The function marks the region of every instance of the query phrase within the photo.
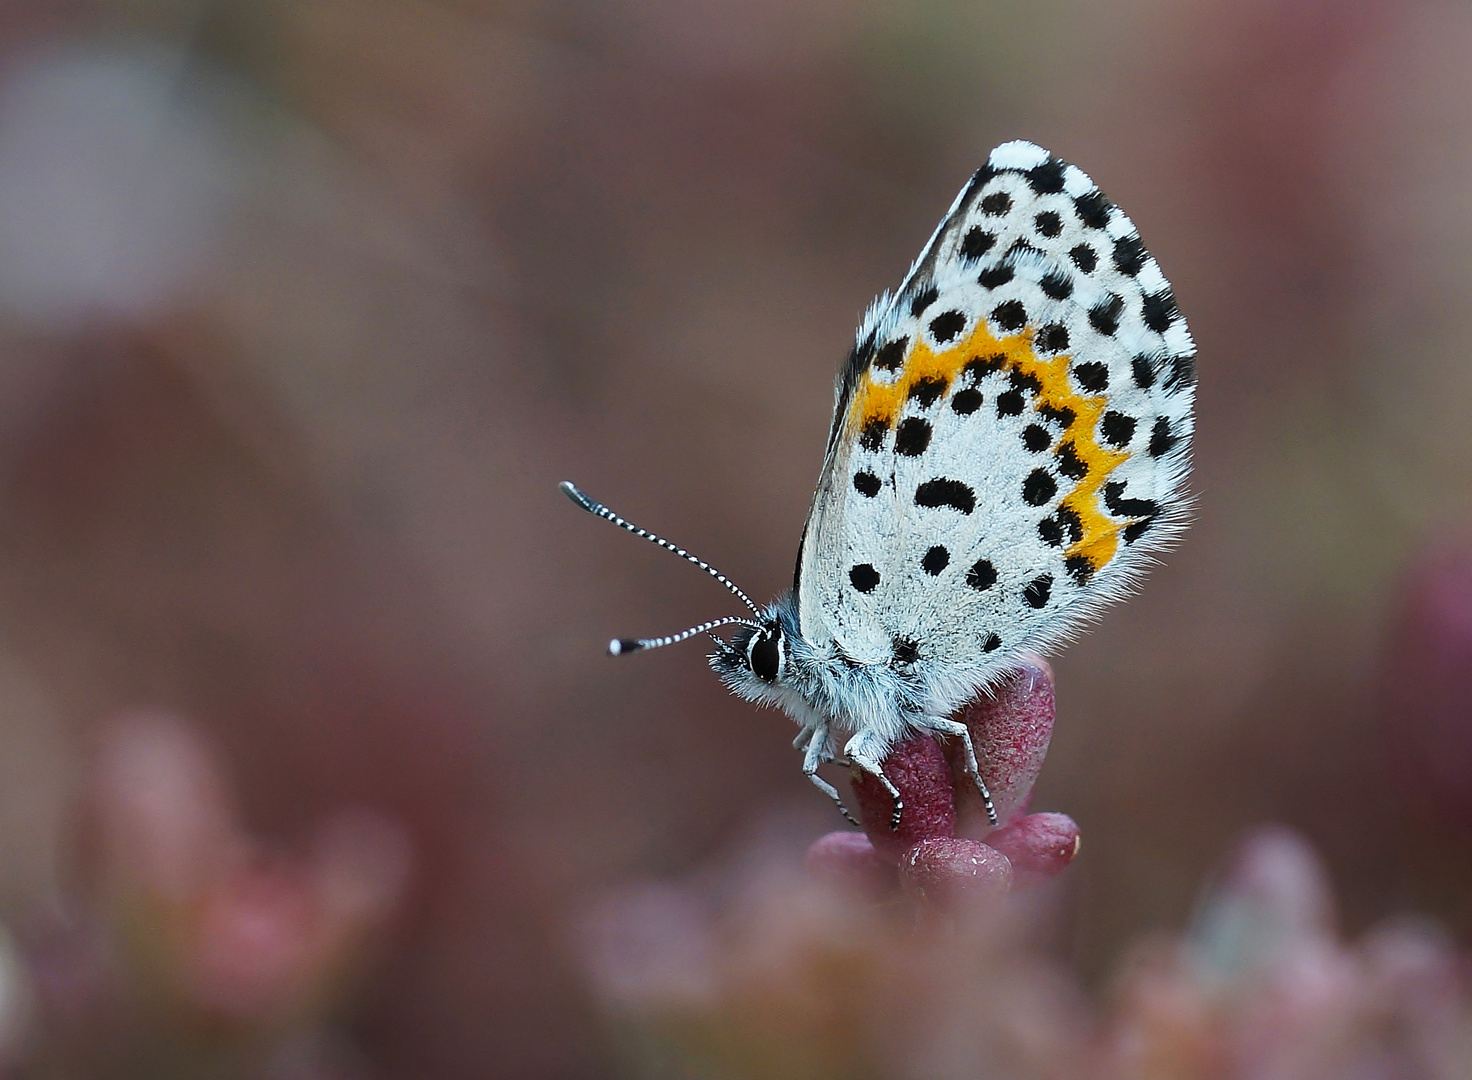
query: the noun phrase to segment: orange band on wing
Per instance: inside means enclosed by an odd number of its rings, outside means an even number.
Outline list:
[[[1072,389],[1067,376],[1070,356],[1038,357],[1032,343],[1036,328],[1030,325],[1017,334],[998,339],[990,333],[984,319],[978,319],[972,334],[949,348],[934,352],[922,338],[914,343],[893,383],[877,383],[866,370],[860,378],[846,419],[846,434],[853,439],[872,424],[879,423],[892,427],[913,386],[927,380],[942,380],[948,388],[972,360],[996,359],[1000,368],[1036,378],[1041,387],[1033,405],[1034,411],[1072,411],[1073,421],[1052,448],[1055,452],[1066,440],[1072,440],[1076,457],[1087,470],[1059,505],[1077,515],[1083,532],[1079,540],[1068,548],[1067,556],[1085,556],[1096,571],[1108,563],[1118,551],[1120,531],[1130,522],[1115,522],[1104,513],[1100,492],[1110,472],[1131,456],[1127,453],[1108,449],[1099,443],[1098,428],[1108,400],[1104,395],[1083,395]]]

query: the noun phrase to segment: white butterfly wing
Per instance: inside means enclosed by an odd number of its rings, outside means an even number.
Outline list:
[[[870,309],[842,377],[828,452],[799,557],[797,599],[802,634],[816,649],[859,664],[885,664],[914,675],[940,698],[955,703],[1012,665],[1020,652],[1042,650],[1073,634],[1106,603],[1123,595],[1185,520],[1195,375],[1194,346],[1168,284],[1128,218],[1102,195],[1085,174],[1028,142],[999,146],[961,194],[893,299],[883,297]]]

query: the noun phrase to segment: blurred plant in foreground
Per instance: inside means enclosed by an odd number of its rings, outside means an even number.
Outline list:
[[[372,941],[398,906],[407,878],[410,846],[400,826],[367,810],[341,810],[322,821],[303,850],[274,851],[245,832],[213,752],[189,726],[169,715],[146,713],[121,717],[107,726],[87,787],[76,889],[22,957],[35,1005],[25,1061],[45,1076],[350,1077],[359,1073],[349,1046],[328,1028]]]
[[[1306,843],[1288,830],[1272,829],[1248,837],[1223,879],[1208,892],[1185,936],[1160,938],[1139,945],[1119,978],[1110,1017],[1102,1030],[1099,1075],[1114,1078],[1263,1078],[1267,1080],[1392,1080],[1463,1080],[1472,1076],[1472,997],[1466,957],[1434,926],[1410,921],[1386,923],[1349,944],[1335,933],[1332,898],[1320,864]]]
[[[1100,1001],[1044,945],[1051,915],[1041,883],[1058,876],[1078,851],[1078,828],[1063,814],[1021,814],[1051,736],[1053,712],[1051,674],[1039,663],[966,713],[1004,825],[990,832],[950,752],[927,737],[898,746],[884,768],[904,794],[905,814],[898,832],[888,831],[889,801],[875,785],[855,783],[866,833],[832,833],[811,845],[803,872],[791,851],[757,849],[726,870],[685,885],[652,883],[617,895],[593,914],[586,929],[587,965],[619,1050],[636,1076],[667,1078],[1037,1078],[1049,1080],[1472,1080],[1472,993],[1465,959],[1437,929],[1416,923],[1387,924],[1348,944],[1335,933],[1332,896],[1309,845],[1285,829],[1250,835],[1183,934],[1163,934],[1136,945]]]

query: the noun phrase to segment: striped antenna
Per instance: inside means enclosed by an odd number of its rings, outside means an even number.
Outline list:
[[[608,645],[608,655],[616,656],[632,652],[658,648],[677,643],[702,633],[706,633],[720,626],[732,624],[740,624],[759,631],[761,625],[742,617],[732,616],[709,621],[676,634],[652,639],[614,639]],[[729,648],[726,643],[712,635],[720,646]]]
[[[745,603],[750,610],[760,618],[761,612],[748,595],[714,567],[687,551],[656,535],[634,525],[586,495],[570,482],[563,481],[558,486],[574,503],[583,509],[663,548],[694,564],[712,576]],[[671,643],[704,631],[707,627],[697,627],[669,639],[640,639],[638,643],[628,642],[629,647],[648,648]],[[610,654],[618,655],[621,650],[613,647],[620,642],[616,640],[610,647]],[[716,622],[708,625],[713,627],[722,623]],[[735,618],[727,621],[743,621]],[[621,651],[631,651],[627,647]]]

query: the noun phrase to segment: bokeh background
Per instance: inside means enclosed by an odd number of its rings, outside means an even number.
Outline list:
[[[1058,728],[1033,806],[1073,814],[1086,840],[1069,879],[1059,948],[1085,981],[1101,979],[1136,934],[1185,920],[1204,876],[1243,829],[1271,820],[1299,829],[1325,858],[1348,932],[1412,909],[1465,933],[1472,877],[1472,646],[1472,11],[1450,0],[1027,0],[116,0],[7,0],[0,8],[0,920],[7,928],[3,1067],[61,1075],[187,1075],[226,1046],[282,1076],[598,1077],[614,1066],[576,943],[582,914],[609,888],[691,872],[772,816],[814,836],[834,823],[799,773],[788,720],[727,698],[694,647],[616,662],[601,655],[610,635],[666,632],[731,611],[730,597],[686,566],[578,513],[554,489],[564,478],[710,559],[758,597],[785,587],[828,427],[833,374],[871,297],[896,283],[960,185],[997,142],[1028,137],[1080,165],[1130,213],[1171,280],[1200,346],[1195,526],[1137,596],[1057,660]]]

